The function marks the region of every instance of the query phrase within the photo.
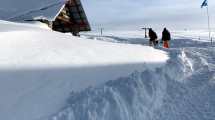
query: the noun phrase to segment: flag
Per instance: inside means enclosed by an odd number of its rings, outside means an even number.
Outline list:
[[[201,8],[206,7],[204,6],[208,6],[208,1],[206,0],[204,0],[201,6]]]

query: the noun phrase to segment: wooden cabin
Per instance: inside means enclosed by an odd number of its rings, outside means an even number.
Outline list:
[[[31,8],[34,10],[29,10],[28,6],[14,6],[18,8],[16,9],[20,9],[23,7],[24,11],[26,8],[26,12],[20,11],[22,12],[18,11],[15,15],[11,14],[6,14],[7,18],[3,19],[4,20],[16,22],[31,21],[39,21],[47,24],[51,28],[55,31],[57,31],[65,33],[69,33],[69,32],[76,36],[78,36],[80,31],[90,31],[91,29],[86,15],[80,0],[51,0],[56,2],[42,6],[41,5],[43,2],[43,0],[38,0],[38,4],[37,2],[33,3],[35,8]],[[23,3],[24,1],[31,5],[31,2],[27,0],[21,0]],[[1,16],[1,14],[0,13],[0,18],[2,18],[6,16]]]
[[[89,23],[86,15],[80,0],[68,0],[64,7],[60,13],[56,18],[55,21],[51,21],[49,22],[49,26],[55,31],[57,31],[65,33],[71,32],[73,35],[78,36],[80,31],[89,31],[91,30],[90,25]]]

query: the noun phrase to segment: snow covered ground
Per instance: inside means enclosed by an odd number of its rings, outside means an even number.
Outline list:
[[[0,119],[9,120],[42,120],[47,119],[60,110],[67,107],[67,100],[69,99],[71,92],[78,93],[88,88],[98,86],[104,84],[108,81],[112,80],[116,80],[121,77],[127,77],[135,71],[154,70],[165,65],[165,63],[169,58],[167,53],[147,46],[126,44],[115,43],[100,41],[93,41],[88,39],[78,38],[68,34],[64,34],[52,31],[39,24],[27,24],[13,23],[4,21],[0,21],[0,29],[1,33],[0,38],[1,42],[0,47],[0,97],[1,95],[0,104]]]
[[[192,38],[186,39],[177,37],[171,41],[171,49],[166,50],[166,49],[159,48],[169,53],[170,58],[166,64],[166,65],[156,69],[155,71],[147,70],[140,72],[137,71],[126,77],[121,77],[114,81],[109,81],[106,83],[97,87],[89,88],[81,92],[71,94],[70,99],[68,99],[68,105],[53,116],[52,120],[126,120],[198,120],[213,120],[215,117],[215,96],[213,93],[215,89],[215,48],[208,42],[193,41]],[[133,38],[136,42],[133,42],[131,37],[119,36],[115,35],[109,36],[103,36],[87,35],[83,36],[94,40],[97,39],[105,41],[129,43],[132,44],[148,44],[147,40],[136,37]]]
[[[127,42],[137,44],[141,44],[141,42],[147,42],[142,40],[145,36],[145,31],[140,29],[140,30],[121,31],[111,31],[107,30],[106,32],[104,29],[103,34],[103,35],[101,38],[100,31],[95,31],[84,33],[82,33],[84,38],[85,37],[92,39],[92,38],[100,40],[102,40],[102,38],[105,38],[104,41],[119,42]],[[208,37],[209,35],[208,30],[203,30],[205,29],[199,30],[172,30],[170,29],[172,35],[174,39],[187,39],[195,41],[210,42],[209,38]],[[158,36],[158,38],[161,38],[162,34],[162,30],[155,30]],[[215,43],[215,32],[213,31],[211,31],[211,36]]]
[[[179,35],[184,37],[174,36],[169,49],[164,49],[159,46],[156,49],[148,46],[148,39],[143,39],[144,35],[142,31],[113,32],[100,36],[92,33],[84,34],[80,39],[69,34],[64,34],[52,31],[40,24],[22,24],[0,21],[0,55],[0,119],[5,120],[213,120],[215,117],[215,94],[213,93],[215,89],[215,50],[213,45],[206,41],[202,42],[194,39],[181,32]],[[207,35],[205,34],[200,37]]]

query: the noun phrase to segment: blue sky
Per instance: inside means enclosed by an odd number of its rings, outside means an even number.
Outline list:
[[[200,5],[204,0],[82,0],[85,9],[89,20],[93,28],[96,29],[101,26],[107,29],[138,29],[144,26],[160,29],[164,27],[169,27],[173,29],[186,29],[184,28],[193,29],[201,29],[207,27],[207,22],[206,9],[201,9]],[[213,27],[213,20],[215,20],[215,15],[213,12],[215,9],[215,0],[209,0],[209,7],[211,18],[211,23]]]

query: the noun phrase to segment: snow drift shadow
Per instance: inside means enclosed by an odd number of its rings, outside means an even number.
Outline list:
[[[215,84],[211,82],[211,76],[214,75],[214,72],[209,72],[207,67],[200,72],[197,72],[193,75],[187,77],[187,72],[194,72],[190,70],[190,64],[185,64],[189,58],[185,59],[189,51],[171,50],[170,53],[171,59],[167,62],[168,66],[162,68],[158,68],[154,71],[147,70],[142,72],[135,72],[127,77],[122,77],[118,79],[113,81],[109,81],[102,85],[93,88],[89,88],[83,91],[79,92],[72,92],[68,101],[67,106],[54,115],[50,120],[173,120],[208,120],[214,118],[215,106],[215,94],[212,93],[215,89]]]
[[[38,119],[57,112],[57,111],[63,107],[71,92],[76,92],[81,91],[87,88],[97,86],[105,83],[110,80],[115,80],[123,76],[127,76],[136,70],[141,71],[144,69],[153,69],[153,66],[156,67],[160,65],[160,63],[144,64],[146,63],[138,63],[134,64],[110,65],[103,66],[99,66],[77,67],[78,68],[70,67],[48,68],[28,69],[6,70],[0,70],[0,81],[5,84],[0,88],[0,95],[6,95],[0,99],[0,116],[8,120],[14,120],[18,118],[23,120],[27,120],[30,118]],[[28,114],[25,112],[28,111]],[[10,113],[7,111],[11,111]],[[13,114],[13,116],[10,115]]]

